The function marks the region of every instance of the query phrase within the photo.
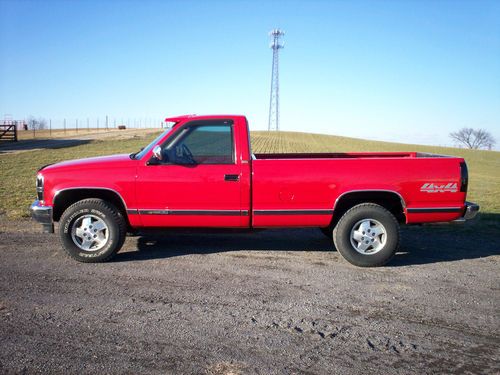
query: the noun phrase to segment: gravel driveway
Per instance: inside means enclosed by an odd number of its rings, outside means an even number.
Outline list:
[[[467,228],[403,228],[402,252],[386,267],[371,269],[356,268],[343,261],[328,240],[317,229],[271,230],[254,233],[171,233],[128,238],[124,248],[110,264],[80,264],[64,256],[56,235],[40,234],[37,225],[28,221],[9,221],[0,218],[0,373],[65,373],[238,374],[427,374],[450,373],[498,374],[500,370],[499,312],[500,308],[500,242],[495,239],[480,244]]]

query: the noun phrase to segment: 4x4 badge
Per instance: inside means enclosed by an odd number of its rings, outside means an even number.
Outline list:
[[[458,191],[457,183],[456,183],[451,182],[446,184],[428,183],[423,184],[420,189],[421,192],[433,193],[437,193],[450,192],[454,193]]]

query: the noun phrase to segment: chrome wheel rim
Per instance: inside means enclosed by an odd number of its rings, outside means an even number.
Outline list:
[[[94,215],[85,215],[78,218],[73,224],[71,234],[72,239],[76,246],[82,250],[87,251],[97,251],[104,247],[108,241],[109,235],[109,229],[105,222],[100,218]]]
[[[374,219],[368,218],[358,221],[352,228],[350,235],[350,242],[354,249],[361,254],[366,255],[371,255],[376,253],[383,249],[387,240],[387,233],[385,227],[378,221]]]

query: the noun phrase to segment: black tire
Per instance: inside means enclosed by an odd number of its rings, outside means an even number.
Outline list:
[[[90,198],[82,200],[75,203],[66,209],[62,215],[59,224],[59,233],[61,242],[64,249],[69,256],[74,259],[81,262],[92,263],[108,261],[119,251],[125,241],[126,231],[126,223],[122,214],[115,206],[108,202],[101,199]],[[76,233],[78,229],[83,237]],[[93,223],[95,228],[104,228],[102,229],[93,229]],[[93,239],[98,236],[99,234],[99,238]]]
[[[399,224],[393,214],[381,206],[373,203],[364,203],[355,206],[346,212],[340,219],[333,232],[333,238],[335,246],[344,258],[351,264],[362,267],[371,267],[382,266],[392,259],[399,247],[400,236],[399,231]],[[367,243],[368,249],[361,248],[356,249],[355,244],[359,246],[365,246]],[[378,232],[386,232],[379,235]],[[363,235],[362,240],[358,236]],[[363,228],[368,228],[365,232]]]

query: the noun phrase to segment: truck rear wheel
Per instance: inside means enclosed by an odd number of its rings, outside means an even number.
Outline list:
[[[357,266],[364,267],[370,267],[381,266],[390,261],[398,249],[399,245],[399,224],[393,214],[379,205],[371,203],[364,203],[355,206],[346,212],[340,219],[333,232],[333,239],[336,248],[347,261]]]
[[[100,199],[92,199],[80,200],[66,209],[60,219],[59,232],[62,245],[69,256],[78,261],[90,263],[97,262],[102,262],[111,259],[122,246],[124,242],[126,234],[126,225],[124,217],[118,209],[110,203]]]

